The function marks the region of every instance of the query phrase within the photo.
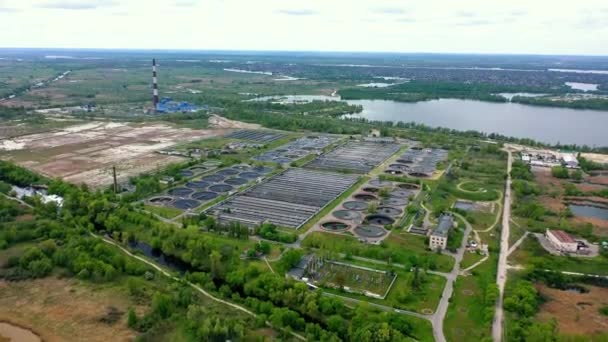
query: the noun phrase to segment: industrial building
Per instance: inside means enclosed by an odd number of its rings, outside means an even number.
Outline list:
[[[521,160],[525,163],[529,164],[533,166],[544,167],[564,166],[572,169],[578,169],[579,165],[577,157],[574,153],[565,153],[547,150],[525,150],[521,152]]]
[[[547,239],[555,249],[563,253],[576,253],[578,250],[578,242],[571,236],[567,233],[561,230],[553,230],[547,229],[545,235]]]
[[[166,97],[161,99],[156,105],[156,113],[176,113],[180,112],[184,113],[189,112],[195,112],[201,110],[207,109],[206,106],[201,107],[191,104],[187,102],[178,102]]]
[[[443,250],[447,248],[447,243],[450,229],[454,228],[453,227],[454,223],[452,215],[448,214],[444,214],[440,217],[438,226],[434,229],[430,236],[429,241],[429,248],[432,250]]]

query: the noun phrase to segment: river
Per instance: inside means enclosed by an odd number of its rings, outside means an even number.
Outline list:
[[[421,123],[433,127],[444,127],[463,131],[472,130],[488,133],[494,133],[521,138],[530,138],[541,142],[598,146],[608,146],[608,111],[586,110],[526,105],[508,102],[502,103],[455,99],[441,99],[435,100],[409,103],[386,100],[346,100],[350,104],[363,106],[362,112],[351,117],[361,117],[372,120],[414,122]],[[288,95],[286,96],[269,96],[252,99],[248,101],[260,101],[273,100],[278,103],[299,103],[317,100],[327,100],[340,101],[340,96],[306,95]],[[506,99],[512,94],[505,94]]]

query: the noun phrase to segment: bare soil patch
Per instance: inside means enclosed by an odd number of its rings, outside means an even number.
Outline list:
[[[213,114],[209,117],[208,122],[211,126],[216,128],[233,129],[258,129],[262,127],[257,124],[253,124],[232,120]]]
[[[608,164],[608,156],[607,154],[589,153],[583,153],[580,155],[587,159],[597,163],[604,164]]]
[[[0,281],[0,321],[6,321],[31,330],[42,337],[43,341],[130,341],[136,337],[136,333],[128,328],[126,324],[126,313],[130,304],[128,298],[110,289],[97,287],[93,289],[81,284],[75,280],[51,278],[17,282]],[[107,319],[109,310],[116,310],[114,316],[119,316],[116,321],[110,323]]]
[[[588,293],[579,293],[571,291],[564,291],[550,288],[544,285],[537,284],[536,287],[539,291],[547,300],[541,307],[539,312],[536,317],[543,321],[549,321],[553,318],[557,320],[560,333],[579,335],[584,335],[588,336],[595,333],[604,333],[608,332],[608,317],[600,314],[598,310],[602,307],[608,305],[608,288],[606,288],[584,285],[589,289]]]
[[[76,184],[85,183],[93,187],[108,185],[112,183],[111,167],[117,166],[119,181],[125,181],[131,176],[163,167],[169,164],[185,160],[179,157],[162,155],[154,153],[180,143],[208,138],[226,134],[230,130],[226,128],[199,130],[174,128],[165,124],[130,125],[113,122],[90,122],[84,124],[67,127],[57,131],[28,135],[0,141],[0,148],[3,158],[12,160],[23,166],[51,177],[59,177]]]

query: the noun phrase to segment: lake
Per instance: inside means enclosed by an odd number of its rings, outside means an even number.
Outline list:
[[[363,112],[352,116],[365,118],[370,120],[414,122],[421,123],[433,127],[444,127],[463,131],[474,130],[489,133],[495,133],[522,138],[530,138],[541,142],[598,146],[608,146],[608,111],[583,110],[564,108],[547,107],[524,105],[516,103],[499,103],[454,99],[442,99],[436,100],[412,103],[408,103],[384,100],[349,100],[348,103],[363,106]]]
[[[362,117],[370,120],[414,122],[421,123],[433,127],[444,127],[463,131],[472,130],[489,133],[494,133],[521,138],[530,138],[541,142],[598,146],[608,146],[608,135],[606,131],[608,124],[608,111],[586,110],[551,107],[534,106],[508,102],[504,103],[454,99],[440,99],[436,100],[411,103],[383,100],[346,100],[350,104],[363,106],[363,112],[349,117]],[[287,95],[285,96],[268,96],[251,99],[247,101],[262,101],[273,100],[279,103],[300,103],[318,100],[323,101],[327,100],[336,101],[342,100],[339,96],[309,95]],[[502,93],[508,99],[511,95],[534,96],[539,94],[517,93]]]

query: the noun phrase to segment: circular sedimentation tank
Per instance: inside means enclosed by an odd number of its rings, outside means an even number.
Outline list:
[[[273,169],[269,167],[261,166],[257,166],[252,169],[252,171],[262,174],[266,174],[272,172]]]
[[[413,190],[420,189],[420,185],[412,183],[402,183],[398,185],[399,188],[409,190]]]
[[[241,171],[246,170],[250,168],[250,166],[245,164],[238,164],[240,165],[235,165],[232,167],[233,169]]]
[[[243,172],[239,174],[239,178],[240,177],[251,179],[254,179],[260,177],[260,174],[255,172],[247,171],[248,172]]]
[[[234,178],[226,179],[224,182],[231,185],[237,185],[235,186],[242,185],[243,185],[249,182],[247,179],[236,177],[238,178]]]
[[[381,202],[382,205],[387,206],[397,206],[399,207],[407,205],[408,201],[406,198],[390,197]]]
[[[392,168],[384,171],[385,173],[393,175],[400,175],[404,174],[404,171],[397,169],[392,169]]]
[[[337,222],[329,221],[331,222],[326,222],[322,224],[321,225],[322,228],[329,231],[344,231],[348,230],[349,226],[349,225],[346,224],[341,222]]]
[[[276,158],[275,157],[274,162],[282,164],[290,163],[291,161],[292,160],[288,158],[278,157],[280,158]]]
[[[362,219],[362,215],[358,212],[353,210],[337,210],[332,213],[332,214],[335,218],[345,220],[354,220],[358,221]]]
[[[408,198],[412,195],[413,195],[410,191],[404,190],[394,190],[396,191],[391,191],[390,194],[391,197],[404,198]]]
[[[187,183],[186,182],[186,186],[190,188],[201,189],[201,188],[205,188],[210,185],[209,184],[209,183],[202,181],[191,181]]]
[[[168,191],[168,193],[169,195],[181,197],[185,197],[189,195],[193,192],[193,190],[188,188],[175,188]]]
[[[383,236],[387,234],[387,232],[384,228],[376,226],[370,225],[362,225],[355,228],[354,232],[358,235],[369,238],[378,238]]]
[[[223,181],[225,177],[221,175],[217,174],[212,174],[214,175],[210,175],[200,178],[204,181],[211,182],[215,183]]]
[[[389,168],[399,170],[408,170],[409,168],[409,166],[404,164],[391,164],[390,163]]]
[[[200,202],[196,200],[190,199],[179,199],[171,204],[175,207],[182,210],[185,210],[194,208],[200,205]]]
[[[235,175],[239,173],[241,171],[234,169],[225,169],[217,172],[216,174],[228,176],[231,175]]]
[[[383,206],[376,209],[378,214],[386,215],[392,217],[396,217],[402,214],[402,210],[393,207],[387,206]]]
[[[365,193],[359,193],[354,196],[355,199],[368,202],[371,201],[377,200],[377,197],[373,195]]]
[[[179,172],[181,173],[180,174],[185,177],[189,177],[193,176],[194,173],[192,171],[188,170],[183,170]]]
[[[386,215],[378,214],[371,214],[373,215],[369,215],[366,217],[366,221],[370,224],[383,226],[392,224],[396,221],[394,219]]]
[[[407,159],[398,159],[397,162],[401,164],[412,164],[413,162],[413,160]]]
[[[368,184],[379,187],[386,186],[390,186],[393,184],[389,181],[386,181],[378,179],[374,179],[368,182],[370,183]]]
[[[221,164],[221,162],[216,160],[209,160],[204,162],[200,165],[202,165],[206,167],[212,167],[217,166]]]
[[[218,185],[213,185],[209,187],[209,190],[215,192],[227,192],[233,190],[233,186],[226,184],[216,184]]]
[[[365,187],[361,189],[366,192],[375,193],[379,192],[379,188],[373,187]]]
[[[202,166],[193,166],[195,167],[191,167],[189,170],[194,172],[197,173],[203,172],[207,170],[209,168]]]
[[[204,201],[210,200],[215,198],[219,195],[217,193],[209,191],[204,191],[200,192],[193,193],[191,197],[197,200]]]
[[[368,208],[368,204],[366,202],[360,201],[349,201],[343,203],[343,207],[349,210],[355,210],[360,211],[365,210]]]
[[[171,203],[174,199],[173,197],[165,196],[157,196],[159,197],[154,197],[149,199],[149,202],[156,204],[166,204]]]

